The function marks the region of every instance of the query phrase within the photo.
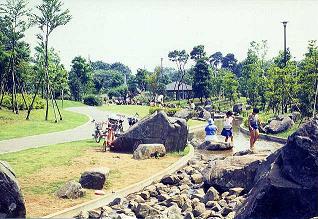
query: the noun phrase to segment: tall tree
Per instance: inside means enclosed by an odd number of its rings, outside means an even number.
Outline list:
[[[79,56],[75,57],[72,61],[72,68],[69,74],[69,85],[72,96],[74,100],[81,101],[84,95],[92,93],[93,80],[92,79],[92,72],[89,63],[83,57]]]
[[[204,50],[204,45],[198,45],[197,47],[196,45],[190,53],[191,59],[195,60],[196,61],[205,57],[206,53]]]
[[[214,71],[214,75],[216,78],[216,73],[220,66],[221,66],[223,58],[223,56],[221,52],[216,52],[209,57],[209,62]]]
[[[180,86],[184,79],[184,77],[186,74],[185,66],[187,63],[189,56],[185,50],[180,50],[182,51],[176,50],[169,52],[168,55],[169,60],[176,63],[178,71],[178,79],[176,84],[177,88],[177,98],[179,98],[179,94]]]
[[[16,98],[17,88],[17,82],[18,84],[16,72],[17,60],[16,61],[17,53],[17,46],[20,40],[24,37],[24,33],[28,26],[26,20],[28,20],[29,12],[30,12],[27,8],[27,0],[6,0],[5,4],[0,4],[0,14],[2,15],[1,22],[4,26],[2,29],[4,34],[8,40],[8,46],[10,61],[10,75],[12,83],[11,92],[12,110],[18,113],[18,107]]]
[[[203,97],[208,98],[211,93],[210,84],[211,79],[211,75],[209,71],[209,67],[207,62],[203,59],[198,59],[200,60],[197,60],[196,64],[193,69],[194,74],[193,79],[194,77],[193,84],[193,91],[195,96],[199,98],[200,98],[201,102]]]
[[[48,58],[48,53],[49,38],[51,34],[56,28],[60,26],[65,25],[71,20],[71,16],[68,9],[64,10],[62,9],[63,3],[59,0],[42,0],[42,4],[37,6],[39,14],[33,14],[33,22],[38,26],[42,33],[37,35],[37,36],[41,43],[44,49],[45,60],[44,67],[45,71],[46,89],[46,107],[45,120],[49,119],[48,118],[49,105],[49,101],[50,95],[52,99],[53,109],[54,107],[53,96],[50,87],[48,68],[49,67]],[[55,105],[58,110],[58,106],[56,103]],[[59,119],[62,119],[61,115]],[[54,112],[55,114],[55,109]]]

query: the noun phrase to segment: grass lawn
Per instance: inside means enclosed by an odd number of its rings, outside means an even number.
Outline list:
[[[88,117],[84,115],[72,112],[65,110],[66,107],[79,106],[84,106],[81,102],[68,101],[64,101],[63,110],[61,106],[61,101],[57,102],[60,107],[61,113],[64,119],[55,123],[53,111],[50,106],[49,113],[49,120],[47,121],[44,120],[45,114],[45,109],[35,110],[31,111],[30,121],[25,120],[26,115],[27,111],[20,111],[19,114],[15,114],[11,111],[4,108],[0,109],[0,125],[1,129],[0,134],[0,140],[10,139],[12,138],[28,136],[59,131],[70,129],[78,126],[88,121]]]
[[[149,113],[149,106],[133,105],[103,105],[103,106],[99,108],[102,110],[107,111],[115,113],[122,114],[130,116],[134,116],[136,112],[137,113],[139,114],[140,118],[142,118],[148,115]]]
[[[0,155],[0,160],[5,160],[13,167],[25,198],[28,217],[39,217],[79,204],[97,197],[92,190],[87,190],[86,197],[74,200],[58,199],[54,194],[61,185],[70,180],[74,180],[78,181],[81,173],[94,167],[106,167],[110,169],[110,174],[104,191],[115,191],[147,178],[172,164],[188,151],[188,149],[181,153],[169,154],[161,159],[133,160],[131,154],[127,154],[107,152],[100,152],[100,144],[97,144],[91,140],[80,141],[54,145],[5,154]]]
[[[187,121],[188,126],[191,127],[199,126],[207,124],[207,122],[198,120],[194,120],[190,119]]]

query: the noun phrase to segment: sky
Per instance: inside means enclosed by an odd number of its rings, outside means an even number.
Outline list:
[[[318,1],[294,0],[64,0],[64,7],[70,10],[73,19],[65,26],[59,27],[52,33],[49,46],[58,51],[65,68],[70,69],[71,60],[76,56],[80,55],[93,61],[100,60],[110,63],[121,62],[131,68],[134,74],[137,68],[145,68],[151,70],[160,65],[160,59],[163,58],[163,67],[174,67],[174,63],[168,60],[168,51],[185,49],[189,54],[194,46],[203,44],[208,56],[220,50],[224,55],[228,53],[234,53],[238,60],[242,61],[245,57],[251,41],[268,40],[268,58],[275,56],[283,49],[283,26],[280,21],[288,21],[287,28],[287,44],[296,60],[300,60],[307,49],[308,40],[318,39]],[[27,31],[25,39],[34,48],[37,40],[35,36],[39,31],[35,26]],[[40,4],[40,0],[29,0],[29,7]],[[191,61],[188,66],[192,65]]]

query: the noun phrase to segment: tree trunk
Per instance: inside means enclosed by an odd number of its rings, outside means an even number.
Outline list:
[[[49,104],[50,89],[49,84],[48,66],[48,27],[45,28],[47,28],[47,32],[45,40],[45,68],[46,84],[46,107],[45,120],[48,120]]]
[[[33,110],[33,105],[38,92],[42,82],[42,79],[43,75],[41,75],[37,86],[36,87],[35,93],[33,97],[32,101],[29,107],[27,115],[26,120],[29,120],[29,118],[32,108]]]

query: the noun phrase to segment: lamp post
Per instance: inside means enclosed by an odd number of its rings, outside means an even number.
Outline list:
[[[284,66],[286,66],[287,60],[287,55],[286,40],[286,28],[288,21],[284,21],[280,23],[284,24],[283,25],[284,29]]]

